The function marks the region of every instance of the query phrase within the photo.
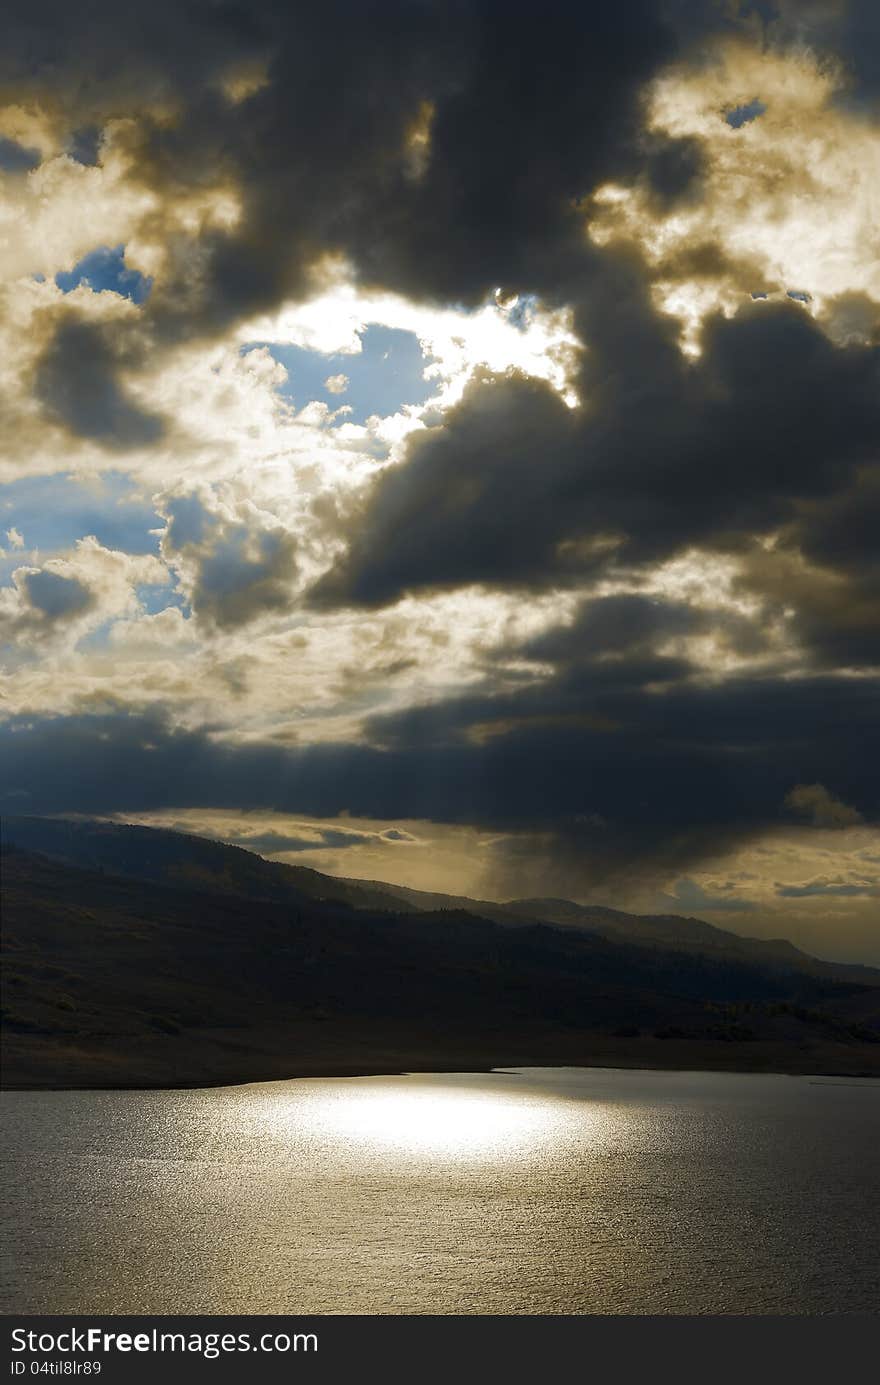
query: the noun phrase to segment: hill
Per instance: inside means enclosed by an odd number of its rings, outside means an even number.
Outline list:
[[[238,894],[245,898],[345,904],[361,912],[433,915],[458,911],[514,928],[543,923],[637,945],[767,965],[842,981],[880,981],[880,971],[866,967],[819,961],[784,940],[766,940],[744,937],[693,918],[670,915],[641,915],[560,899],[522,899],[503,903],[425,891],[383,882],[329,876],[310,868],[269,861],[244,848],[180,832],[90,819],[4,816],[0,821],[0,841],[74,865],[181,888]]]
[[[520,917],[516,926],[464,910],[388,909],[345,898],[328,898],[319,873],[272,865],[243,851],[179,834],[78,823],[47,829],[92,853],[85,867],[14,845],[5,830],[2,860],[4,1083],[9,1086],[189,1085],[307,1074],[569,1063],[880,1073],[880,974],[859,968],[857,980],[798,966],[647,945]],[[117,869],[100,864],[110,854]]]

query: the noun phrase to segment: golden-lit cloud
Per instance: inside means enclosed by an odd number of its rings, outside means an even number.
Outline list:
[[[636,244],[650,266],[657,305],[681,320],[686,350],[697,352],[701,320],[712,311],[732,312],[750,294],[778,297],[797,293],[809,310],[836,330],[853,330],[854,314],[835,302],[849,295],[866,296],[880,307],[880,233],[875,201],[880,180],[880,130],[870,120],[835,101],[846,81],[843,71],[806,48],[781,51],[730,41],[714,46],[700,62],[672,68],[654,82],[647,99],[647,127],[653,133],[695,142],[702,165],[695,189],[671,207],[663,207],[644,184],[606,184],[593,194],[588,232],[599,245],[624,239]],[[863,324],[863,331],[876,329],[877,313]]]

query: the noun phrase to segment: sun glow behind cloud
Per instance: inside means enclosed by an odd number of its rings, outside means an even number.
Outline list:
[[[458,401],[473,369],[480,364],[492,371],[515,369],[549,382],[571,405],[577,402],[571,379],[580,346],[568,310],[549,310],[537,301],[503,296],[499,291],[491,301],[472,311],[415,304],[396,294],[368,292],[356,285],[350,267],[340,261],[330,261],[315,278],[316,293],[302,303],[284,305],[275,314],[248,322],[241,330],[242,341],[262,340],[278,345],[290,344],[325,354],[359,354],[362,348],[361,335],[370,323],[416,335],[427,358],[426,377],[436,382],[436,391],[424,409],[444,408]]]

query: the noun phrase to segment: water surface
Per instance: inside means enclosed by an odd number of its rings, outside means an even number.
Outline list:
[[[843,1079],[582,1069],[526,1069],[489,1074],[296,1081],[188,1091],[8,1093],[3,1098],[4,1269],[0,1286],[0,1309],[8,1313],[875,1313],[880,1305],[880,1082]]]

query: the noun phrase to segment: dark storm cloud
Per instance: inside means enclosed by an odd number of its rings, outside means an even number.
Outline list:
[[[490,699],[476,695],[375,719],[368,728],[372,739],[398,754],[423,748],[442,754],[471,753],[481,772],[497,758],[511,802],[505,811],[526,813],[531,792],[534,812],[557,816],[593,813],[608,821],[649,828],[656,822],[680,829],[695,819],[722,824],[783,819],[785,796],[799,783],[816,782],[869,819],[880,809],[880,790],[869,764],[878,741],[875,688],[858,680],[741,678],[710,686],[672,681],[660,691],[656,666],[626,662],[565,670],[553,680]]]
[[[155,443],[162,435],[165,423],[159,416],[139,408],[126,394],[117,377],[119,367],[112,335],[95,325],[66,317],[56,328],[36,368],[35,391],[49,418],[67,428],[75,435],[89,439],[112,450],[122,451]]]
[[[567,277],[587,254],[576,202],[609,176],[634,175],[640,170],[668,201],[689,188],[699,173],[692,146],[640,133],[643,84],[679,49],[679,37],[650,0],[636,0],[624,9],[598,4],[578,7],[556,0],[542,7],[494,0],[386,0],[382,5],[258,6],[256,10],[272,41],[267,83],[239,110],[214,89],[198,93],[176,124],[144,121],[133,136],[140,177],[165,191],[196,185],[205,176],[227,175],[243,197],[243,218],[234,231],[202,236],[198,249],[200,288],[194,296],[192,259],[183,251],[178,278],[158,287],[151,314],[164,332],[212,328],[304,292],[304,270],[326,250],[348,255],[364,281],[420,298],[477,304],[499,284],[565,296]],[[428,142],[420,163],[407,150],[421,122]]]
[[[875,467],[866,468],[854,477],[851,485],[819,506],[805,507],[799,518],[797,533],[799,544],[806,557],[818,564],[837,568],[855,575],[862,574],[880,578],[880,547],[877,537],[880,532],[880,471]]]
[[[604,281],[579,313],[588,345],[581,378],[583,411],[572,411],[543,383],[517,376],[476,380],[442,426],[415,436],[404,461],[382,474],[355,527],[348,558],[320,584],[314,599],[329,604],[382,605],[408,592],[474,582],[544,584],[590,573],[611,562],[630,566],[661,560],[689,546],[710,544],[732,549],[793,519],[801,502],[827,497],[852,482],[858,467],[874,459],[880,428],[880,352],[870,346],[835,348],[808,315],[793,305],[747,304],[733,320],[717,318],[706,327],[703,356],[695,364],[682,358],[671,338],[670,318],[660,322],[649,310],[642,287],[608,261]]]
[[[477,303],[498,284],[565,294],[565,277],[585,253],[576,202],[606,178],[642,174],[667,203],[688,191],[700,173],[693,145],[641,132],[641,93],[651,75],[688,45],[688,21],[650,0],[632,0],[626,7],[553,1],[540,7],[508,0],[384,0],[379,6],[332,0],[322,5],[266,0],[253,4],[197,2],[183,6],[160,0],[126,18],[107,0],[84,8],[38,0],[14,6],[6,21],[0,87],[12,100],[46,100],[68,125],[67,146],[93,158],[96,132],[112,116],[135,117],[116,137],[135,155],[134,176],[169,198],[226,181],[243,199],[240,225],[179,241],[175,268],[156,287],[148,318],[165,334],[211,331],[303,291],[307,266],[327,250],[349,254],[364,279],[420,297]],[[237,71],[265,69],[266,83],[238,103],[225,95],[224,82]],[[429,138],[423,159],[412,155],[410,141],[421,122]]]
[[[656,203],[662,211],[667,211],[676,204],[698,194],[703,158],[698,142],[692,138],[670,139],[645,137],[642,143],[644,162],[644,177]]]
[[[537,10],[531,5],[475,4],[461,7],[457,59],[448,89],[429,87],[423,96],[436,102],[427,170],[419,180],[399,175],[392,199],[376,202],[347,243],[365,277],[412,294],[478,301],[498,283],[509,289],[532,288],[553,296],[584,255],[582,229],[573,204],[606,178],[636,171],[647,152],[659,185],[688,184],[689,174],[660,169],[663,141],[642,149],[640,92],[659,66],[677,54],[677,36],[655,5],[638,0],[629,6],[550,4]]]
[[[571,467],[576,440],[575,418],[548,385],[528,377],[482,378],[468,387],[463,404],[452,410],[440,428],[418,435],[408,448],[406,459],[380,480],[364,512],[355,518],[349,554],[343,565],[322,581],[313,596],[317,604],[386,605],[407,591],[457,586],[469,582],[536,581],[553,566],[553,550],[559,534],[558,491],[553,479]]]
[[[754,623],[727,610],[694,607],[681,602],[665,601],[637,594],[622,594],[584,601],[571,624],[551,629],[519,646],[519,651],[530,659],[560,664],[577,662],[607,653],[618,655],[649,652],[662,640],[710,634],[718,636],[739,653],[755,653],[764,646],[762,632]]]
[[[797,303],[746,302],[735,318],[708,322],[698,362],[681,356],[675,320],[655,312],[639,261],[589,245],[583,227],[592,192],[606,179],[641,184],[658,208],[701,196],[701,164],[694,144],[644,134],[641,104],[646,83],[670,61],[695,53],[711,34],[741,32],[784,43],[811,32],[798,6],[677,3],[516,4],[492,0],[382,0],[382,4],[156,0],[128,11],[107,0],[84,6],[31,0],[7,13],[0,59],[0,97],[13,103],[48,103],[77,158],[100,158],[100,132],[113,116],[132,120],[114,136],[132,154],[132,178],[159,197],[154,238],[171,252],[134,329],[86,324],[65,313],[38,362],[35,392],[49,416],[72,432],[119,452],[156,441],[164,425],[126,396],[121,371],[144,360],[144,342],[209,334],[308,291],[308,268],[327,251],[348,255],[361,282],[444,303],[475,305],[498,285],[570,307],[584,349],[576,382],[583,406],[571,411],[547,384],[518,375],[476,377],[459,406],[408,444],[402,461],[382,474],[349,531],[349,553],[313,593],[315,604],[365,606],[470,583],[533,589],[585,583],[616,565],[632,575],[693,545],[737,555],[745,584],[775,618],[793,605],[793,628],[817,667],[870,663],[878,657],[877,439],[880,434],[877,351],[857,341],[837,348]],[[654,859],[682,864],[785,819],[793,789],[813,785],[869,822],[879,814],[877,690],[865,679],[753,676],[700,685],[687,656],[663,654],[664,641],[718,633],[739,654],[760,649],[761,633],[730,615],[628,596],[585,603],[570,626],[510,652],[554,667],[549,678],[494,697],[481,692],[373,720],[362,745],[236,746],[148,715],[7,722],[0,732],[3,785],[35,811],[130,811],[192,806],[441,821],[547,833],[559,854],[597,876]],[[184,497],[170,510],[166,546],[188,575],[195,611],[219,630],[289,606],[296,557],[290,537],[232,517],[222,524]],[[871,90],[870,8],[811,5],[814,30],[852,61],[860,100]],[[162,224],[162,207],[220,186],[241,199],[237,225],[185,233]],[[718,248],[698,244],[661,269],[672,277],[720,273]],[[223,92],[224,79],[262,64],[267,81],[237,102]],[[781,530],[777,549],[756,551],[755,537]],[[65,594],[42,589],[43,602],[63,609]],[[733,266],[747,296],[747,266]]]
[[[826,667],[868,670],[880,667],[880,547],[876,536],[880,531],[880,470],[876,446],[873,463],[857,468],[835,493],[800,502],[772,551],[755,550],[744,558],[738,587],[763,601],[766,620],[788,612],[790,638],[808,650],[813,662]]]
[[[0,92],[23,103],[46,101],[67,127],[67,147],[91,161],[102,124],[121,115],[132,122],[115,134],[135,156],[133,176],[170,199],[225,182],[242,198],[242,217],[237,227],[180,238],[170,272],[157,284],[147,316],[159,330],[175,335],[214,330],[303,292],[308,265],[327,250],[349,254],[363,279],[419,297],[475,304],[499,284],[563,301],[586,253],[577,204],[605,180],[642,178],[664,205],[699,191],[700,161],[694,143],[643,132],[642,102],[645,85],[662,66],[686,54],[700,62],[707,39],[735,32],[782,44],[812,36],[843,43],[854,62],[865,56],[849,38],[871,23],[867,7],[820,6],[809,17],[789,15],[787,5],[692,4],[684,0],[632,0],[625,6],[552,0],[539,7],[516,0],[385,0],[379,5],[330,0],[321,5],[270,0],[196,0],[185,6],[163,0],[123,13],[109,0],[74,7],[55,0],[16,1],[5,15]],[[240,100],[229,99],[229,78],[262,70],[266,81]],[[417,159],[409,143],[422,126],[427,142]]]
[[[379,719],[369,728],[371,743],[293,747],[225,744],[204,733],[174,729],[156,716],[98,716],[8,723],[0,732],[0,776],[8,792],[26,793],[33,812],[130,812],[179,807],[258,808],[329,818],[343,811],[370,819],[422,819],[546,833],[560,858],[576,859],[585,880],[645,870],[650,862],[678,867],[786,821],[785,797],[798,783],[816,783],[870,821],[880,816],[880,788],[873,767],[880,759],[880,736],[874,690],[858,679],[740,680],[713,687],[671,686],[661,694],[623,680],[590,693],[587,683],[560,682],[501,698],[472,697]]]
[[[330,251],[348,256],[363,281],[423,299],[476,304],[499,284],[566,301],[570,277],[591,261],[576,203],[607,177],[643,177],[665,204],[691,191],[700,178],[693,146],[641,133],[641,95],[646,81],[688,41],[652,0],[634,0],[626,7],[553,1],[540,7],[506,0],[385,0],[378,6],[335,0],[319,5],[268,0],[249,5],[201,0],[185,7],[160,0],[125,17],[107,0],[84,8],[38,0],[15,6],[5,22],[0,91],[10,102],[46,102],[66,127],[66,147],[89,160],[97,155],[102,125],[120,116],[113,140],[131,155],[131,177],[160,197],[151,232],[164,244],[168,259],[143,310],[144,329],[166,342],[214,332],[308,292],[310,267]],[[36,377],[36,393],[54,417],[79,434],[120,449],[155,438],[160,425],[127,402],[93,328],[61,326]],[[229,188],[242,206],[236,227],[181,232],[175,209],[196,190]],[[228,78],[262,67],[266,81],[239,102],[228,97]],[[421,162],[412,154],[412,134],[423,126],[429,140]],[[73,336],[92,333],[81,351]]]
[[[89,0],[88,4],[71,5],[64,0],[8,0],[4,7],[4,40],[0,54],[0,88],[38,105],[44,102],[70,120],[73,145],[93,153],[92,128],[113,117],[130,115],[141,105],[186,101],[235,63],[264,54],[268,45],[259,16],[262,7],[228,0],[192,0],[187,5],[158,0],[122,8],[116,0]]]
[[[772,559],[745,568],[744,585],[753,577],[753,588],[762,592],[770,606],[794,608],[793,633],[826,667],[873,668],[880,666],[880,503],[880,465],[861,467],[850,483],[834,495],[803,505],[780,545],[775,572]],[[807,568],[792,570],[785,557],[790,553],[802,554]]]
[[[160,0],[125,19],[109,0],[82,7],[37,0],[14,5],[6,20],[0,91],[10,100],[46,101],[68,127],[67,146],[91,159],[102,124],[114,116],[129,118],[113,137],[133,155],[132,175],[171,207],[200,189],[227,186],[241,201],[242,215],[235,227],[184,234],[157,214],[155,230],[171,253],[144,311],[145,325],[167,339],[212,332],[306,292],[310,265],[329,251],[348,255],[362,280],[424,299],[475,304],[496,288],[533,291],[561,304],[578,297],[580,278],[597,274],[596,256],[585,243],[580,202],[606,179],[643,180],[661,205],[700,194],[700,162],[694,142],[643,132],[644,85],[668,62],[694,51],[712,35],[763,30],[791,35],[774,7],[691,5],[674,0],[633,0],[626,6],[551,1],[539,7],[507,0],[384,0],[379,6],[333,0],[321,5],[264,0],[249,5],[202,0],[183,6]],[[79,395],[76,360],[59,345],[53,352],[53,395]],[[228,97],[228,78],[261,68],[266,80],[240,101]],[[72,428],[93,431],[107,411],[104,406],[65,409]],[[115,408],[116,422],[101,438],[126,441],[142,424]],[[410,149],[412,133],[423,126],[427,144],[417,160]]]

